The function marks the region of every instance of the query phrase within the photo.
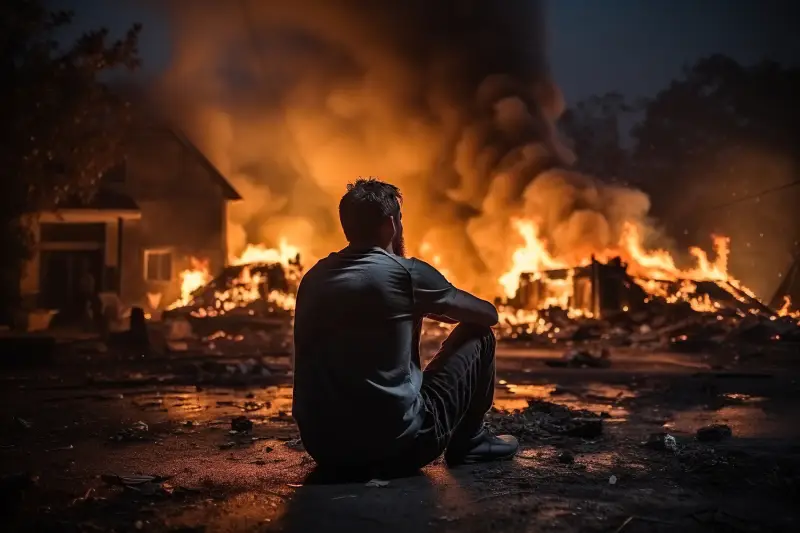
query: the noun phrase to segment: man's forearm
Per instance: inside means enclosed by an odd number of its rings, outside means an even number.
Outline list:
[[[471,294],[462,290],[458,290],[452,300],[440,314],[450,318],[454,321],[489,327],[496,325],[498,322],[498,314],[494,305]]]

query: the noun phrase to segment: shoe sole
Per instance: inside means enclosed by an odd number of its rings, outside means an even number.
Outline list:
[[[514,452],[503,456],[499,456],[488,458],[481,456],[466,456],[456,461],[446,461],[449,466],[469,465],[476,464],[512,460],[517,454],[516,449]]]

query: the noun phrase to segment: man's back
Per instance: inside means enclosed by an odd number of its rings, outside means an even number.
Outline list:
[[[368,460],[372,456],[389,452],[414,436],[420,424],[421,401],[419,395],[422,378],[419,356],[419,337],[422,315],[415,307],[415,276],[436,273],[443,298],[452,287],[430,266],[417,260],[400,258],[377,247],[359,249],[347,248],[324,259],[305,274],[298,292],[295,322],[295,380],[293,413],[299,425],[304,442],[313,455],[326,455],[335,458],[358,456]],[[364,428],[352,427],[354,410],[358,412],[357,420],[363,420]]]

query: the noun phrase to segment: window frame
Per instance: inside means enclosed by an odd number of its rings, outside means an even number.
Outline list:
[[[157,248],[148,248],[144,249],[143,260],[144,258],[143,271],[143,277],[146,282],[155,283],[170,283],[175,279],[174,258],[174,252],[173,248],[167,247],[159,247]],[[170,256],[170,270],[166,279],[160,277],[150,277],[149,259],[154,256]],[[164,274],[161,272],[163,265],[159,261],[158,268],[159,272],[156,274]]]

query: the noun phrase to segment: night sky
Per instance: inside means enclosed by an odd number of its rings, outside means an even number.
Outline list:
[[[798,10],[790,0],[552,0],[548,4],[550,58],[555,79],[570,103],[593,94],[616,91],[632,97],[650,96],[666,85],[680,73],[682,65],[713,53],[725,53],[746,64],[766,57],[788,63],[797,60],[800,48],[795,30]],[[140,47],[147,74],[156,73],[167,65],[169,60],[169,27],[164,17],[146,7],[146,2],[133,0],[50,0],[53,5],[68,6],[76,11],[78,28],[104,25],[117,32],[123,31],[131,22],[138,21],[145,25]]]

